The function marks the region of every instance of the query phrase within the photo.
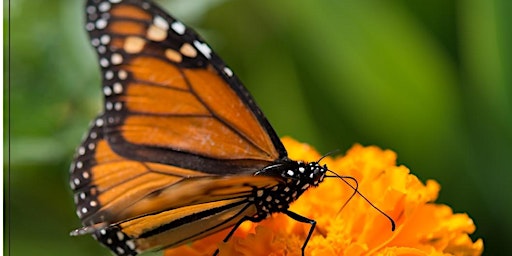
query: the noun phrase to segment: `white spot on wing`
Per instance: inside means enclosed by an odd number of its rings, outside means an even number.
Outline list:
[[[106,80],[110,80],[114,77],[114,73],[110,70],[106,71],[104,76]]]
[[[104,67],[105,68],[109,66],[109,61],[107,59],[103,58],[101,58],[99,62],[100,62],[100,66]]]
[[[95,6],[87,6],[86,11],[88,14],[92,14],[96,12],[96,10]]]
[[[118,73],[118,78],[121,80],[125,80],[127,78],[128,74],[125,70],[120,70]]]
[[[105,96],[110,96],[112,93],[112,91],[110,87],[109,86],[106,86],[103,88],[103,92]]]
[[[97,49],[98,53],[103,54],[106,52],[106,47],[102,45],[98,46]]]
[[[99,11],[103,12],[107,12],[110,8],[111,7],[110,3],[106,2],[103,2],[99,4],[98,9]]]
[[[101,43],[105,45],[109,43],[110,43],[111,37],[108,35],[102,35],[100,39]]]
[[[206,43],[198,42],[200,41],[195,40],[193,43],[196,48],[207,58],[210,59],[211,57],[212,50],[211,49]]]
[[[136,249],[135,248],[135,242],[134,244],[133,240],[128,240],[127,242],[126,240],[126,245],[132,250]]]
[[[117,65],[122,63],[123,59],[122,55],[118,53],[114,53],[113,55],[112,53],[111,60],[112,64]]]
[[[119,231],[116,233],[118,240],[122,241],[124,238],[124,234],[121,232]]]
[[[90,23],[87,23],[85,27],[87,31],[91,31],[94,30],[95,27],[93,23],[89,22]]]
[[[98,127],[102,127],[104,123],[104,122],[102,118],[97,118],[99,119],[96,119],[95,125]]]
[[[93,38],[92,40],[91,38],[91,44],[96,47],[99,46],[100,42],[101,41],[97,38]]]
[[[122,104],[120,102],[116,102],[114,105],[114,109],[118,111],[120,111],[122,108]]]
[[[225,74],[230,77],[233,76],[233,72],[230,68],[226,67],[224,67],[224,70],[223,68]]]
[[[160,16],[155,16],[153,22],[156,26],[165,30],[167,30],[169,29],[169,25],[167,21],[163,18]]]
[[[171,24],[171,27],[177,34],[182,35],[185,33],[186,28],[184,24],[179,21],[176,21]]]
[[[99,19],[97,20],[95,25],[96,29],[104,29],[107,25],[107,21],[103,19]]]
[[[114,93],[118,94],[122,93],[123,89],[123,87],[121,83],[117,82],[113,84],[113,89]]]

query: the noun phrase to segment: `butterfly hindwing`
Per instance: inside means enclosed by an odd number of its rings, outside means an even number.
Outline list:
[[[87,5],[87,20],[86,27],[89,32],[92,44],[96,49],[102,69],[105,109],[106,137],[113,150],[131,159],[168,164],[215,174],[251,173],[278,159],[286,158],[286,151],[276,134],[237,77],[195,32],[164,12],[152,2],[139,0],[110,1],[88,0]]]
[[[245,215],[252,216],[257,210],[248,198],[258,190],[271,188],[279,182],[270,176],[249,176],[243,175],[224,177],[157,163],[133,161],[116,154],[105,140],[103,132],[104,118],[100,115],[92,124],[89,132],[77,150],[71,169],[70,183],[73,190],[78,214],[84,226],[78,233],[93,233],[97,239],[119,255],[133,255],[137,252],[180,245],[216,232],[233,225]]]

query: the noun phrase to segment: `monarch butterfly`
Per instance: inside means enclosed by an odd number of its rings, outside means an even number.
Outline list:
[[[70,171],[70,185],[73,190],[77,213],[84,227],[72,231],[72,235],[90,234],[117,255],[136,255],[145,251],[179,246],[233,226],[225,240],[226,242],[240,224],[247,220],[258,222],[275,212],[281,212],[298,221],[312,225],[302,247],[302,254],[315,227],[315,221],[288,210],[289,204],[298,198],[305,190],[322,182],[329,170],[317,162],[306,163],[289,159],[286,151],[278,136],[239,79],[195,32],[148,0],[88,0],[86,4],[86,27],[92,45],[98,54],[103,83],[104,109],[92,123],[87,135],[77,150]]]

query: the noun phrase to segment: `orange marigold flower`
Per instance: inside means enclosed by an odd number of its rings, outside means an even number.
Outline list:
[[[437,199],[440,186],[435,180],[428,180],[425,185],[405,167],[396,165],[396,154],[389,150],[383,150],[374,146],[365,147],[355,144],[344,156],[323,158],[322,164],[326,164],[330,170],[337,171],[340,175],[354,177],[358,182],[359,186],[358,190],[376,206],[396,221],[396,231],[391,231],[391,222],[359,196],[354,196],[340,212],[341,206],[353,195],[353,190],[338,178],[327,178],[317,188],[309,189],[295,202],[290,206],[290,210],[306,217],[317,221],[317,226],[306,248],[306,255],[330,256],[337,255],[481,255],[483,250],[483,242],[480,238],[474,243],[468,235],[475,231],[475,225],[467,214],[454,214],[449,206],[432,203]],[[310,226],[296,221],[283,214],[275,214],[260,223],[247,222],[241,225],[232,238],[226,243],[220,242],[229,230],[211,236],[188,245],[166,250],[164,255],[210,255],[218,246],[221,256],[237,255],[248,256],[270,255],[274,256],[301,255],[301,250]],[[290,158],[316,162],[320,157],[319,153],[309,146],[286,137],[282,139],[288,151]]]

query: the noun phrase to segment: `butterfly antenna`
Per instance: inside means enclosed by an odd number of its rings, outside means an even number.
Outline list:
[[[353,180],[355,182],[355,186],[350,186],[353,188],[353,192],[349,198],[345,202],[338,212],[338,215],[353,198],[358,192],[358,182],[354,177],[348,176],[340,176],[336,174],[336,176],[330,176],[333,177],[337,177],[342,179],[342,180],[346,178],[347,179]],[[345,180],[343,181],[347,183]]]
[[[327,170],[335,176],[327,176],[330,177],[335,177],[339,178],[354,190],[354,191],[347,201],[344,204],[340,210],[341,211],[355,195],[356,194],[357,194],[363,198],[369,205],[375,209],[389,220],[391,224],[391,230],[394,231],[396,226],[394,220],[387,214],[377,207],[361,193],[358,190],[358,184],[357,180],[353,177],[349,176],[342,176],[330,170]],[[355,186],[348,182],[346,179],[348,179],[353,180],[356,184]]]
[[[335,153],[339,152],[340,150],[341,149],[337,149],[333,150],[323,155],[317,162],[318,163],[322,161],[325,157],[333,155]]]

